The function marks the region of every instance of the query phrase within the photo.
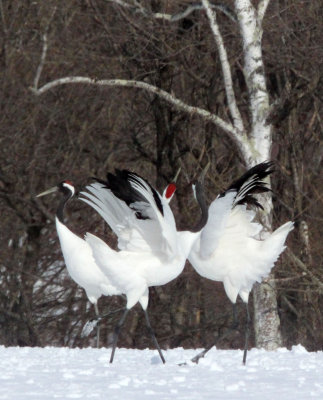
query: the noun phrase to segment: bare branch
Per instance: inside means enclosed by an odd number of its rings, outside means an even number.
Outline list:
[[[101,80],[78,76],[71,76],[69,77],[65,77],[54,80],[38,88],[30,87],[31,91],[36,95],[40,95],[56,87],[68,84],[79,84],[79,83],[99,86],[120,87],[124,87],[142,89],[158,96],[167,102],[173,105],[177,109],[193,115],[197,115],[201,117],[206,121],[211,122],[225,131],[234,140],[245,159],[251,158],[247,135],[231,124],[225,121],[221,118],[204,109],[189,105],[185,103],[168,92],[161,89],[148,83],[140,81],[117,79]]]
[[[142,157],[150,162],[154,165],[156,165],[156,159],[155,161],[152,155],[151,155],[146,151],[145,150],[142,144],[135,133],[133,134],[132,135],[132,140],[133,144]]]
[[[41,213],[44,217],[50,221],[54,222],[55,220],[55,214],[51,213],[42,203],[38,198],[32,198],[32,202]]]
[[[40,62],[37,69],[34,81],[34,89],[37,89],[41,73],[42,73],[43,68],[46,58],[48,46],[47,39],[47,35],[48,34],[44,33],[42,39],[43,37],[43,47]]]
[[[3,33],[6,35],[7,33],[7,26],[5,18],[3,4],[2,0],[0,0],[0,10],[2,26]]]
[[[99,86],[117,86],[138,88],[143,89],[158,96],[169,103],[173,105],[179,110],[186,112],[192,115],[198,115],[205,120],[213,123],[228,133],[237,146],[245,160],[252,160],[252,150],[246,134],[244,130],[242,119],[236,104],[233,88],[230,67],[226,52],[221,35],[212,10],[213,6],[211,6],[208,0],[203,0],[203,6],[207,11],[210,20],[211,26],[215,36],[219,51],[224,77],[229,108],[234,122],[234,126],[216,115],[202,108],[191,106],[185,103],[171,94],[157,87],[142,81],[116,79],[104,80],[100,80],[87,77],[73,76],[56,79],[38,88],[39,79],[44,65],[47,53],[47,37],[46,33],[50,23],[49,21],[43,39],[43,48],[40,63],[38,67],[34,81],[34,86],[30,88],[35,95],[40,95],[49,90],[61,85],[78,83],[89,84]],[[129,8],[134,7],[122,0],[114,0],[113,2],[119,5]],[[137,7],[142,13],[147,12],[135,1]],[[50,19],[51,20],[57,8],[55,8]],[[194,7],[200,8],[199,4],[191,6]],[[188,12],[187,9],[184,13]]]
[[[292,251],[292,250],[288,248],[287,250],[287,254],[290,259],[301,269],[308,275],[310,276],[314,283],[315,282],[316,283],[321,293],[322,292],[323,294],[323,284],[307,267]]]
[[[298,104],[301,99],[315,91],[320,82],[320,74],[314,72],[311,80],[305,85],[301,88],[297,87],[292,89],[288,80],[279,98],[269,107],[265,123],[267,125],[272,124],[276,124],[280,123],[289,116],[291,112]]]
[[[260,25],[261,25],[265,14],[270,0],[261,0],[258,5],[257,15],[258,19],[259,26]]]
[[[243,122],[239,110],[237,106],[234,92],[233,87],[231,71],[226,50],[223,41],[218,25],[216,21],[216,14],[212,10],[210,4],[208,0],[202,0],[202,3],[206,11],[210,24],[217,46],[220,57],[221,64],[224,80],[227,99],[230,112],[234,122],[234,127],[240,131],[244,131]]]
[[[155,86],[145,82],[132,80],[115,79],[101,80],[78,76],[71,76],[54,80],[37,89],[38,88],[30,88],[35,95],[40,95],[56,87],[68,84],[78,84],[80,83],[101,86],[129,87],[143,89],[149,92],[157,95],[169,103],[173,104],[176,108],[194,115],[195,114],[201,116],[205,119],[214,123],[230,134],[238,134],[238,132],[231,124],[226,122],[222,119],[206,110],[197,107],[191,106],[185,103],[171,94]]]
[[[47,34],[49,27],[50,23],[52,20],[56,11],[57,7],[55,6],[51,15],[45,28],[45,31],[42,38],[43,38],[43,46],[41,58],[40,62],[37,69],[34,81],[34,88],[36,89],[38,86],[39,81],[43,68],[46,58],[48,46],[47,38]]]
[[[175,22],[185,18],[193,12],[197,10],[201,10],[204,8],[201,3],[195,3],[190,5],[183,11],[175,14],[159,13],[153,13],[143,7],[136,1],[134,1],[135,5],[130,4],[125,1],[121,0],[106,0],[107,2],[114,3],[125,8],[129,9],[135,13],[139,13],[144,16],[152,18],[165,20],[171,22]],[[236,16],[232,10],[224,4],[218,3],[220,4],[213,4],[209,7],[219,10],[234,22],[237,22]]]

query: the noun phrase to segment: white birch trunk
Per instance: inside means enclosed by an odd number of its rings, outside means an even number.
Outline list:
[[[262,22],[269,0],[260,1],[257,11],[249,0],[235,0],[235,6],[241,34],[243,41],[244,65],[244,72],[248,90],[250,106],[251,129],[249,135],[251,148],[254,155],[253,159],[246,160],[247,164],[250,166],[259,162],[270,159],[272,141],[271,126],[266,124],[266,118],[269,112],[269,98],[265,78],[261,44],[262,34]],[[258,347],[262,347],[268,350],[273,350],[282,345],[282,340],[280,330],[280,321],[277,308],[277,301],[274,280],[270,277],[261,284],[256,284],[253,291],[254,309],[254,322],[256,345]],[[262,222],[267,230],[271,230],[272,220],[272,201],[270,195],[263,196],[262,202],[265,206],[262,215]]]
[[[249,136],[251,141],[251,145],[254,150],[254,160],[246,160],[249,165],[265,159],[269,159],[271,146],[271,127],[266,125],[266,120],[269,110],[269,101],[264,72],[264,67],[262,57],[262,49],[261,44],[262,32],[261,21],[258,20],[256,11],[249,0],[236,0],[235,3],[240,30],[243,41],[244,67],[244,73],[249,95],[251,122],[251,131]]]

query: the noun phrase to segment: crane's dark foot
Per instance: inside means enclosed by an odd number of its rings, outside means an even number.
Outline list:
[[[191,362],[195,362],[194,363],[198,364],[199,360],[204,357],[209,350],[216,345],[214,343],[213,345],[208,348],[207,348],[195,356],[191,359]]]

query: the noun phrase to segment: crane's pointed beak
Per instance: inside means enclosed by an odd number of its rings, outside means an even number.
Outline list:
[[[35,196],[37,197],[41,197],[46,195],[52,193],[56,192],[58,189],[56,185],[55,187],[53,187],[45,191],[40,193],[37,195]]]
[[[172,179],[173,184],[174,182],[175,184],[181,171],[181,167],[180,166],[173,180]]]
[[[197,192],[199,193],[204,195],[204,182],[205,176],[211,164],[210,160],[204,168],[200,175],[197,179],[192,185],[193,194],[196,201],[197,199]]]

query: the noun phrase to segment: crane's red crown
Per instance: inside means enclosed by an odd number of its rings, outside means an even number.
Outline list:
[[[176,190],[176,185],[174,183],[170,183],[167,187],[165,195],[166,199],[167,199],[171,198]]]

